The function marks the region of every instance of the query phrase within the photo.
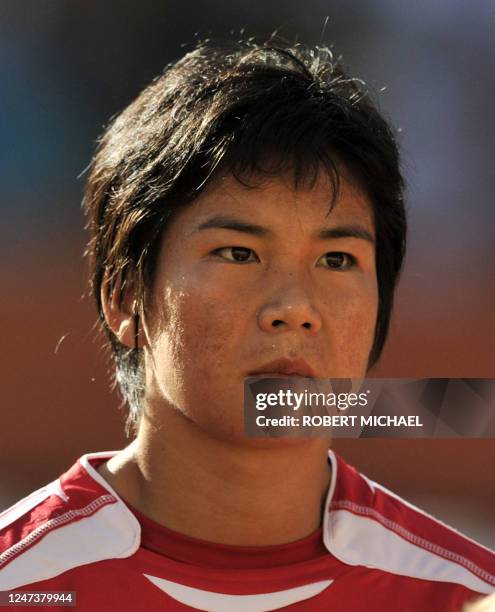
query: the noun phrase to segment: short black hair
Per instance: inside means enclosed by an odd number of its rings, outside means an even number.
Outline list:
[[[362,80],[348,77],[330,49],[270,40],[259,45],[251,40],[238,42],[204,41],[174,64],[169,65],[104,131],[91,165],[83,203],[91,236],[87,250],[91,263],[91,285],[101,320],[108,334],[116,363],[116,379],[130,408],[127,425],[137,427],[141,415],[144,380],[142,349],[122,346],[107,325],[102,309],[101,290],[113,291],[119,278],[121,295],[125,286],[133,285],[136,297],[136,326],[144,309],[146,291],[152,281],[158,244],[172,215],[196,198],[220,172],[231,171],[238,180],[247,184],[254,176],[275,176],[291,171],[296,190],[301,183],[312,182],[322,168],[329,174],[336,195],[339,187],[338,167],[343,165],[372,203],[376,237],[376,260],[379,300],[374,340],[367,368],[372,367],[380,356],[388,331],[395,289],[405,253],[406,237],[406,216],[404,204],[404,184],[394,132],[378,110]]]

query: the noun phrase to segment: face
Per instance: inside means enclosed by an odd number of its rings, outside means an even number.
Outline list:
[[[371,204],[357,188],[343,178],[341,192],[334,208],[329,212],[332,192],[328,177],[322,172],[313,188],[295,190],[290,178],[281,177],[260,183],[256,188],[246,188],[230,175],[221,177],[195,201],[179,213],[167,228],[158,258],[151,303],[146,311],[145,332],[146,404],[155,415],[162,410],[175,409],[209,434],[222,438],[241,437],[243,428],[243,380],[251,374],[275,359],[304,360],[318,378],[361,377],[365,375],[376,323],[378,295],[375,265],[374,228]]]

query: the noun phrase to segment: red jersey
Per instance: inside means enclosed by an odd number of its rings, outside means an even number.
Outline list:
[[[333,452],[329,452],[332,474],[321,530],[302,540],[281,546],[255,547],[217,545],[176,533],[143,516],[125,503],[95,469],[117,451],[84,455],[60,478],[28,496],[0,515],[0,591],[76,591],[77,609],[95,612],[113,610],[123,611],[162,610],[173,612],[204,610],[215,612],[263,612],[271,610],[326,612],[385,611],[460,611],[464,602],[495,591],[495,553],[467,538],[361,474]]]

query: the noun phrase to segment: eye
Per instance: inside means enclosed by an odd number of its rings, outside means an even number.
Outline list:
[[[213,254],[217,255],[226,260],[238,263],[249,263],[253,261],[259,261],[259,260],[254,251],[251,249],[243,247],[233,246],[235,247],[224,247],[213,251]]]
[[[341,252],[329,252],[322,256],[319,261],[323,260],[323,267],[327,267],[333,270],[341,271],[344,270],[349,269],[355,266],[357,262],[355,257],[347,253]]]

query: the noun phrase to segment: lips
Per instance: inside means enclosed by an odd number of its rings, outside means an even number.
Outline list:
[[[285,358],[280,358],[265,364],[255,370],[248,373],[248,376],[256,376],[261,378],[276,377],[298,377],[316,378],[317,376],[315,372],[308,363],[301,359],[292,360]]]

